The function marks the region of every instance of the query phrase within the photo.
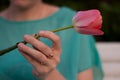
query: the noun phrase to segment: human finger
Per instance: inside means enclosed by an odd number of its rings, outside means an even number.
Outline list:
[[[50,31],[42,31],[38,32],[38,35],[42,37],[50,39],[53,43],[52,48],[59,51],[61,50],[61,44],[59,36],[58,36],[52,32]]]
[[[48,64],[48,60],[46,56],[40,52],[23,44],[23,43],[20,43],[18,44],[18,48],[21,52],[24,52],[24,55],[29,61],[31,61],[31,59],[34,59],[40,62],[43,62],[43,63]],[[30,56],[28,57],[28,56]],[[29,58],[29,57],[31,57]],[[26,55],[25,54],[26,54]]]
[[[32,36],[28,35],[25,35],[24,38],[25,41],[29,43],[36,49],[40,51],[45,55],[48,57],[53,57],[53,54],[51,48],[46,45],[42,42],[36,39]]]

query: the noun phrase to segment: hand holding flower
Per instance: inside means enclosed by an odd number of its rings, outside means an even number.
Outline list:
[[[19,43],[18,45],[18,49],[22,54],[29,62],[30,63],[32,64],[34,71],[33,69],[33,73],[38,79],[42,80],[46,80],[47,77],[55,71],[54,73],[59,72],[56,69],[56,67],[60,61],[61,48],[61,44],[59,36],[50,31],[41,31],[37,34],[42,37],[47,38],[52,41],[52,46],[50,47],[42,42],[43,41],[40,41],[35,38],[34,37],[34,36],[29,35],[25,35],[24,37],[24,41],[32,45],[35,48],[31,48],[22,43]],[[62,80],[64,79],[59,79]],[[61,78],[63,78],[62,76]],[[53,80],[55,80],[54,78]]]
[[[89,10],[85,11],[78,11],[78,13],[75,13],[77,14],[73,17],[72,22],[73,20],[73,24],[70,26],[65,27],[54,30],[50,30],[53,32],[56,32],[68,29],[73,28],[79,33],[81,34],[94,35],[103,35],[104,33],[104,32],[100,30],[102,26],[102,17],[99,11],[100,10]],[[18,44],[19,43],[20,43],[19,41],[18,43],[12,46],[6,49],[2,50],[0,50],[0,55],[2,55],[12,50],[16,49]],[[39,34],[38,36],[36,33],[35,38],[39,38]],[[20,41],[25,44],[28,42],[22,41]]]

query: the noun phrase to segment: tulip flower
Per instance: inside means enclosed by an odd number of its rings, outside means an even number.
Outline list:
[[[78,33],[92,35],[103,35],[104,33],[104,32],[100,30],[102,26],[102,16],[101,16],[99,11],[97,10],[88,10],[86,11],[81,11],[76,14],[73,18],[73,25],[75,29]]]
[[[103,35],[104,33],[104,32],[100,30],[102,26],[102,17],[99,11],[100,10],[89,10],[85,11],[79,11],[79,12],[74,15],[76,16],[73,16],[72,22],[74,23],[70,26],[65,27],[53,30],[50,31],[55,32],[56,32],[68,29],[73,28],[79,33],[81,34],[94,35]],[[17,44],[21,42],[19,42],[14,45],[10,47],[3,50],[0,50],[0,55],[2,55],[8,52],[17,48]],[[38,39],[40,37],[40,35],[39,37],[36,33],[35,38]],[[27,42],[23,41],[21,41],[22,43],[27,44]]]

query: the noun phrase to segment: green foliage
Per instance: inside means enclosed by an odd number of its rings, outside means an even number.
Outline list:
[[[44,0],[45,2],[56,5],[61,6],[67,6],[73,9],[78,11],[79,10],[97,9],[99,9],[100,10],[103,17],[103,28],[102,28],[105,33],[103,36],[100,36],[94,38],[98,41],[120,41],[120,26],[119,28],[120,24],[120,1],[118,0],[108,0],[110,1],[106,0],[65,0],[67,1],[63,0]],[[1,6],[0,5],[0,10],[1,10],[7,7],[9,2],[8,1],[10,0],[1,0],[0,4]]]

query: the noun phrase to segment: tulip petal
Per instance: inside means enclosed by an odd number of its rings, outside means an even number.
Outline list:
[[[97,29],[101,29],[102,25],[102,19],[100,15],[99,17],[97,17],[94,21],[89,24],[87,28],[92,28]]]
[[[102,17],[99,11],[100,10],[92,9],[94,10],[80,11],[73,17],[73,25],[77,32],[82,34],[95,35],[103,35],[104,33],[104,32],[100,30],[102,26]]]
[[[100,17],[100,12],[97,10],[89,10],[85,11],[79,11],[73,18],[73,22],[74,26],[86,26],[90,24],[90,23],[94,21]]]
[[[77,32],[81,34],[94,35],[103,35],[105,33],[103,31],[96,29],[92,29],[80,28],[75,28]]]

